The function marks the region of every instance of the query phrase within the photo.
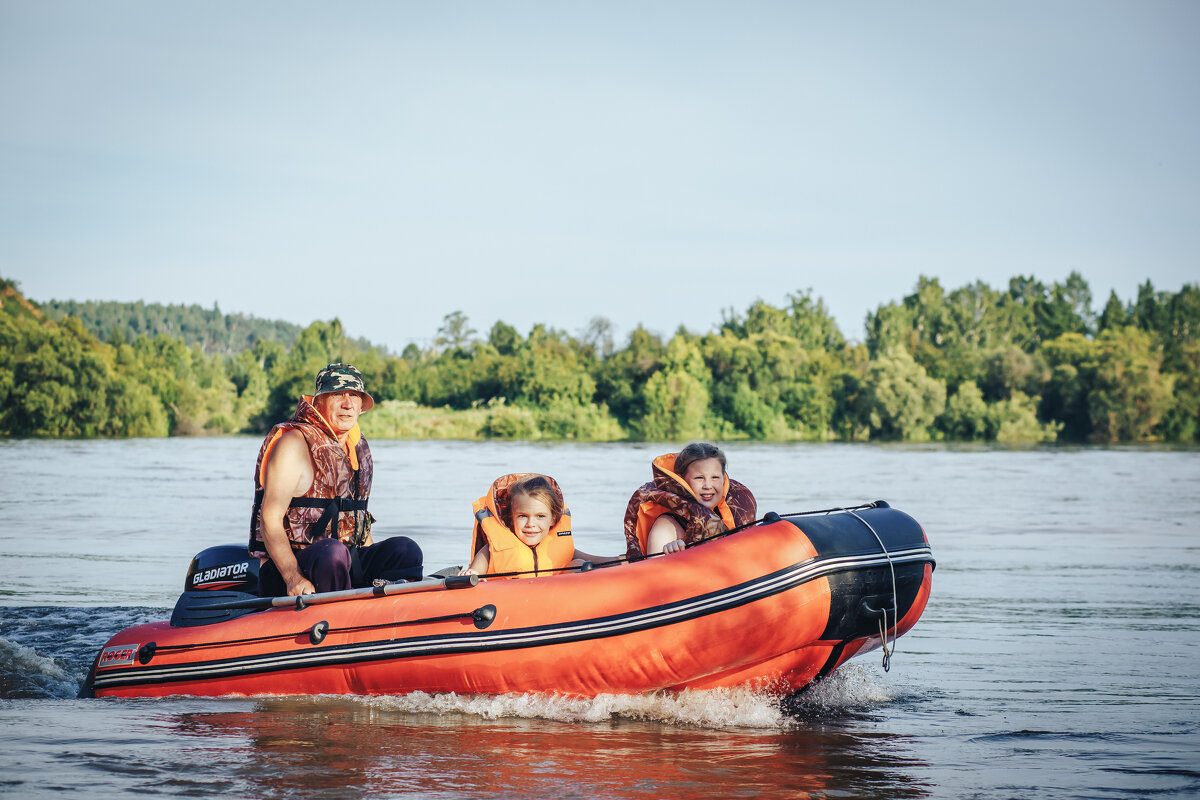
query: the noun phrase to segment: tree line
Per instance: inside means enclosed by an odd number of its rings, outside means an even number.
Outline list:
[[[58,315],[67,304],[55,304],[53,314],[24,299],[11,281],[0,283],[6,298],[0,313],[0,436],[152,436],[260,431],[289,416],[317,370],[331,361],[350,361],[360,368],[379,406],[362,420],[367,436],[611,440],[757,439],[770,440],[1073,442],[1164,441],[1197,442],[1200,432],[1200,288],[1190,283],[1177,292],[1156,291],[1148,280],[1127,303],[1112,293],[1097,314],[1087,282],[1076,272],[1060,283],[1016,276],[1004,289],[977,282],[946,291],[937,279],[921,277],[913,293],[868,313],[862,341],[848,340],[812,291],[793,293],[777,306],[760,300],[743,311],[729,311],[705,334],[681,328],[667,337],[638,326],[619,347],[610,321],[598,317],[574,334],[537,324],[524,334],[501,320],[481,334],[460,311],[448,314],[428,347],[409,344],[399,356],[348,336],[338,320],[315,322],[294,336],[232,333],[217,347],[180,334],[197,307],[155,307],[167,332],[152,333],[119,320],[139,318],[118,307],[151,308],[140,304],[106,304],[103,320]],[[242,317],[225,317],[214,306],[206,330],[240,331]]]
[[[97,301],[53,300],[39,303],[40,310],[52,320],[61,321],[68,316],[78,319],[85,329],[98,338],[114,343],[130,341],[142,336],[153,338],[159,335],[180,339],[189,348],[198,344],[206,354],[236,355],[240,351],[252,348],[259,339],[278,341],[288,350],[298,338],[302,326],[287,322],[266,320],[240,314],[223,314],[215,302],[211,310],[197,305],[166,305],[139,301],[132,303]]]

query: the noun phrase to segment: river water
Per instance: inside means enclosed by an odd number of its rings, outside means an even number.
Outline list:
[[[850,445],[730,445],[730,473],[754,489],[761,511],[792,512],[885,499],[923,523],[938,562],[929,608],[883,672],[878,651],[850,662],[785,715],[773,698],[740,691],[601,698],[428,696],[329,698],[77,700],[75,694],[97,649],[115,630],[168,616],[192,555],[208,545],[244,542],[257,439],[239,438],[57,442],[0,442],[0,796],[114,795],[271,798],[460,797],[737,798],[741,797],[1170,798],[1200,795],[1200,451],[1146,448],[992,448]],[[377,539],[403,532],[423,545],[428,570],[465,561],[471,503],[503,471],[539,471],[555,475],[565,490],[582,550],[614,554],[621,550],[620,522],[628,496],[666,445],[384,442],[373,443],[377,470],[372,500]]]

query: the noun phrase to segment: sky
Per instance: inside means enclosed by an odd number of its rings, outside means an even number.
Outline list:
[[[460,310],[482,335],[499,319],[526,333],[536,322],[579,334],[595,316],[609,319],[620,343],[637,324],[668,335],[681,325],[700,334],[759,299],[777,306],[806,289],[825,302],[847,337],[861,339],[866,313],[912,292],[920,275],[937,277],[947,290],[979,280],[1001,289],[1017,274],[1055,282],[1076,269],[1089,281],[1098,309],[1112,290],[1128,301],[1147,278],[1161,291],[1200,281],[1200,5],[1189,0],[1065,0],[1026,2],[570,2],[368,2],[0,0],[0,272],[35,300],[109,300],[191,304],[299,323],[340,318],[348,333],[400,352],[409,342],[428,345],[447,314]]]

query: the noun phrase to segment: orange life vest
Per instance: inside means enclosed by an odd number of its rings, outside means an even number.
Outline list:
[[[572,535],[570,511],[565,506],[561,517],[537,546],[531,547],[521,540],[510,527],[511,509],[508,490],[511,485],[534,474],[528,472],[502,476],[494,481],[487,494],[475,501],[473,508],[475,518],[472,537],[471,558],[485,545],[489,548],[489,563],[485,575],[515,572],[531,573],[514,577],[535,577],[550,570],[566,567],[574,557],[575,548]],[[556,482],[545,475],[549,481],[561,501],[562,495]]]

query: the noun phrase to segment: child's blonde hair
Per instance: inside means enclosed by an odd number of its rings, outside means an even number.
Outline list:
[[[508,491],[509,513],[508,525],[513,526],[512,511],[513,501],[517,495],[523,495],[544,503],[551,511],[552,518],[551,525],[557,525],[561,518],[564,510],[564,503],[562,497],[555,489],[551,481],[544,476],[536,475],[519,480],[510,486]]]

